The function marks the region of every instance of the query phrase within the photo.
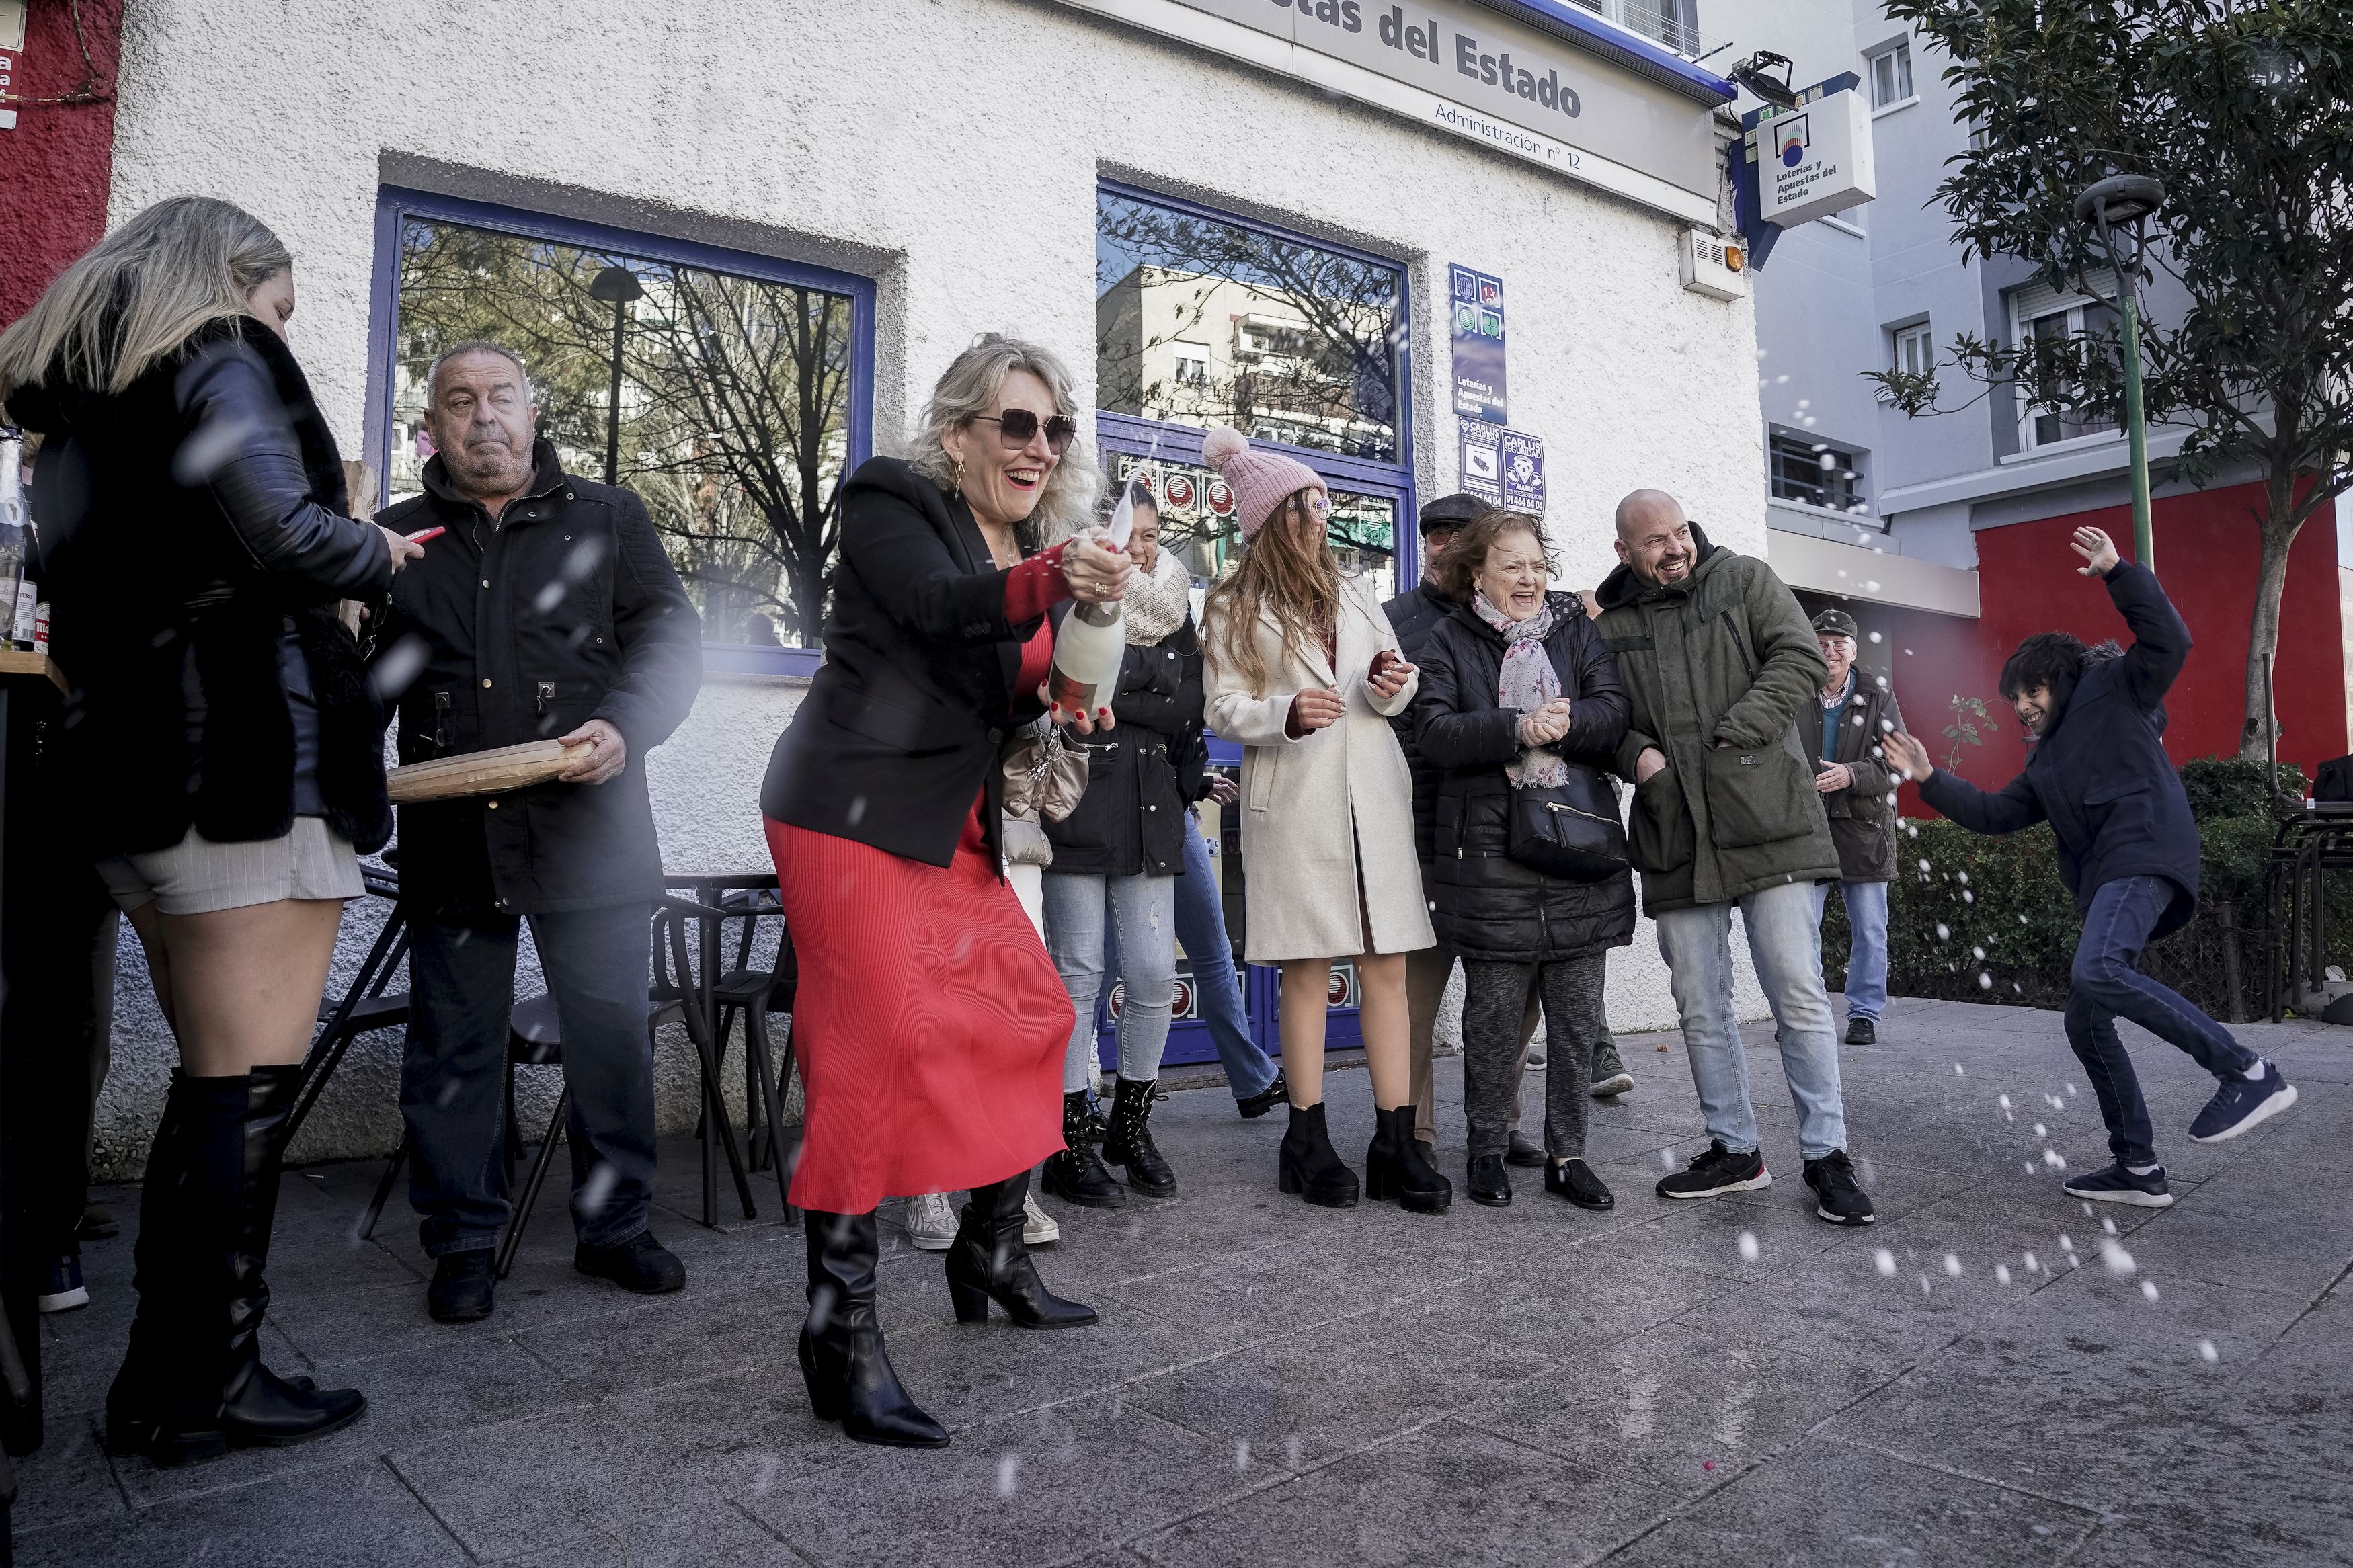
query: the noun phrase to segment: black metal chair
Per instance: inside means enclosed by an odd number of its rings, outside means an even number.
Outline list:
[[[406,992],[388,992],[385,989],[406,958],[410,944],[406,922],[397,902],[399,885],[396,873],[362,865],[363,880],[368,893],[386,900],[389,913],[375,944],[340,1002],[321,1011],[322,1026],[306,1054],[295,1104],[290,1113],[286,1140],[289,1147],[356,1037],[378,1030],[406,1026],[411,1008]]]
[[[797,1216],[788,1196],[790,1169],[783,1146],[782,1108],[796,1064],[790,1017],[797,998],[798,970],[779,897],[767,890],[746,889],[724,894],[718,904],[729,918],[742,921],[733,967],[722,973],[712,989],[715,1007],[714,1058],[722,1067],[739,1016],[744,1025],[747,1089],[746,1153],[752,1171],[774,1171],[787,1225]],[[772,918],[778,921],[777,948],[771,968],[755,968],[752,962],[761,921]],[[787,1016],[781,1068],[776,1058],[769,1017],[779,1013]]]

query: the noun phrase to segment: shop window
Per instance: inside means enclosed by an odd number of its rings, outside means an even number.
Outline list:
[[[2039,283],[2016,290],[2010,298],[2014,341],[2021,346],[2052,357],[2073,353],[2076,339],[2111,337],[2118,319],[2113,308],[2092,297],[2062,294]],[[2113,437],[2119,428],[2116,421],[2074,399],[2063,399],[2054,405],[2021,404],[2021,447],[2026,451],[2072,441]],[[2091,280],[2095,289],[2113,283],[2113,274],[2104,273]]]
[[[1857,500],[1856,482],[1858,476],[1855,454],[1802,437],[1776,432],[1770,436],[1771,492],[1775,498],[1850,513],[1868,510]]]
[[[813,668],[837,552],[841,481],[870,451],[873,290],[868,280],[759,257],[465,202],[386,192],[381,228],[390,255],[379,257],[379,361],[372,390],[388,500],[417,493],[432,445],[424,426],[425,375],[434,357],[451,344],[478,338],[504,343],[523,358],[541,409],[540,433],[554,444],[568,472],[624,485],[643,500],[701,614],[715,667],[798,672]]]
[[[1411,512],[1406,353],[1409,303],[1406,272],[1398,263],[1135,189],[1106,184],[1098,191],[1098,431],[1113,477],[1145,476],[1163,503],[1163,545],[1178,550],[1198,583],[1213,582],[1231,566],[1239,544],[1230,494],[1198,461],[1202,432],[1229,424],[1301,459],[1327,479],[1334,498],[1330,535],[1345,565],[1370,574],[1385,596],[1398,590],[1398,539],[1412,537]]]
[[[1912,62],[1908,42],[1901,42],[1868,57],[1873,110],[1891,108],[1915,99]]]

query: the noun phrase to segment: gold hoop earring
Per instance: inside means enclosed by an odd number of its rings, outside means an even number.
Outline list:
[[[952,456],[953,469],[952,474],[952,484],[954,491],[959,497],[963,497],[965,463],[960,455]]]

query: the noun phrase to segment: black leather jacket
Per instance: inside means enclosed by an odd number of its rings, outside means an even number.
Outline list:
[[[68,789],[96,856],[135,853],[175,845],[192,826],[214,841],[249,841],[282,836],[295,816],[298,759],[305,759],[320,815],[364,851],[381,846],[391,833],[378,738],[382,722],[353,640],[334,616],[336,600],[380,595],[391,579],[390,553],[376,528],[348,517],[340,454],[286,345],[254,319],[212,325],[117,395],[47,380],[10,397],[10,413],[44,437],[31,498],[51,608],[51,653],[71,682],[62,757]],[[307,709],[289,693],[290,678],[310,690]]]

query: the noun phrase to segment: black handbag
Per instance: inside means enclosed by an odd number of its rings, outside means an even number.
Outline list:
[[[1508,858],[1545,875],[1582,882],[1602,882],[1628,870],[1631,861],[1614,784],[1594,769],[1568,762],[1567,783],[1554,787],[1509,789]]]

